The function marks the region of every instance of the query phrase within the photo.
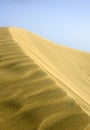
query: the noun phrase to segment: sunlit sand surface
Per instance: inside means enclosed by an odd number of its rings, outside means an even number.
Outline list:
[[[12,27],[8,27],[4,28],[0,28],[0,130],[90,130],[90,53],[82,52],[52,43],[51,42],[41,38],[38,36],[31,33],[18,28]]]

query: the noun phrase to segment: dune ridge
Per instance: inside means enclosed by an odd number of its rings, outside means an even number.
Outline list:
[[[6,28],[0,28],[0,130],[77,130],[89,130],[90,126],[90,116],[85,113],[86,112],[89,113],[90,106],[89,87],[89,61],[90,57],[89,53],[80,52],[75,50],[56,45],[37,36],[24,30],[13,27],[8,27]],[[81,109],[81,106],[85,111],[85,112]],[[77,105],[77,100],[79,101]],[[70,57],[68,61],[68,57]]]
[[[82,104],[84,110],[90,115],[90,88],[89,90],[90,82],[90,67],[89,69],[90,63],[90,54],[88,53],[77,51],[73,49],[66,48],[62,46],[59,46],[50,42],[47,41],[33,34],[18,28],[13,27],[15,28],[10,28],[10,33],[12,34],[13,38],[13,39],[17,41],[18,45],[20,45],[25,53],[26,54],[34,59],[35,59],[36,63],[43,67],[44,70],[48,71],[48,73],[58,81],[62,82],[66,87],[65,88],[65,90],[69,91],[69,95],[71,92],[71,96],[74,95],[73,98],[77,99],[78,102]],[[57,60],[57,57],[60,56],[60,59]],[[66,68],[70,66],[70,68]],[[81,98],[81,99],[79,97],[78,96],[82,97]],[[70,76],[70,78],[67,77]],[[77,93],[77,97],[76,95]],[[24,44],[25,43],[27,44]],[[82,99],[82,102],[81,100]],[[87,108],[84,108],[85,107]]]

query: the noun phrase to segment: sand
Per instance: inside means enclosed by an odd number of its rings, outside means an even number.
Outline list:
[[[14,27],[6,27],[4,28],[0,28],[0,130],[89,130],[90,128],[90,72],[89,68],[90,64],[90,53],[83,52],[55,44],[25,30]]]

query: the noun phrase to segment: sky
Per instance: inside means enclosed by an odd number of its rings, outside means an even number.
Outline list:
[[[0,0],[0,26],[14,26],[22,28],[34,33],[44,38],[59,44],[63,45],[80,50],[90,52],[90,0]]]

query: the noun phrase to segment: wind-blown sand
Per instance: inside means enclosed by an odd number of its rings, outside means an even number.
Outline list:
[[[29,32],[13,27],[7,27],[5,28],[0,28],[0,130],[90,130],[90,69],[89,71],[90,63],[90,53],[82,52],[52,43],[37,36]]]

